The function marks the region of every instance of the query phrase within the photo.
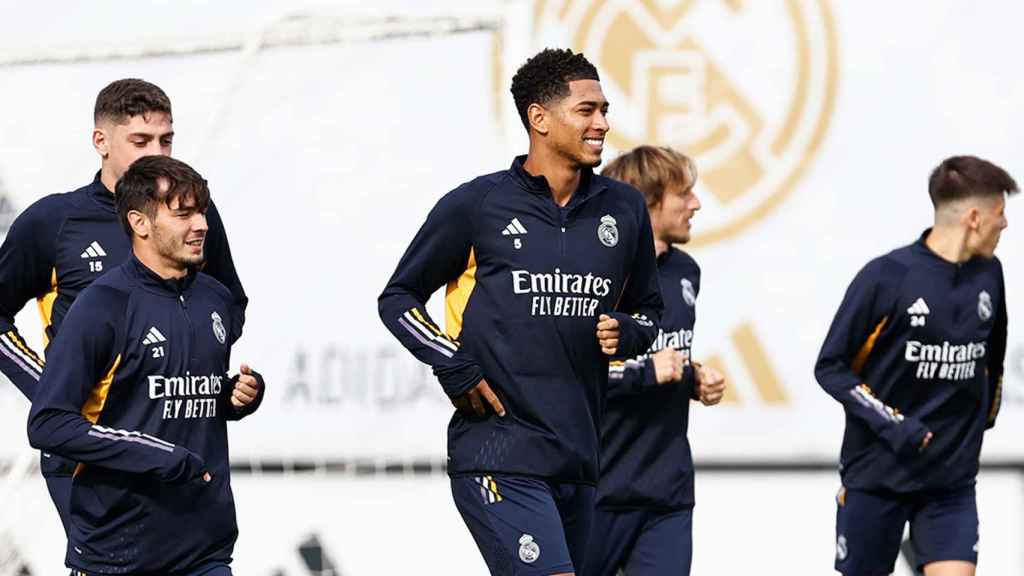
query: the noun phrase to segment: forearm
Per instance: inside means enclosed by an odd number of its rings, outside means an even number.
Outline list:
[[[77,462],[98,465],[109,469],[138,474],[154,474],[168,482],[184,481],[199,476],[202,472],[202,460],[184,448],[142,432],[110,428],[91,423],[79,414],[66,410],[52,408],[34,411],[30,418],[28,432],[30,444],[35,448],[54,453]]]
[[[2,318],[0,322],[0,370],[30,402],[35,396],[39,380],[45,365],[40,355],[31,349],[18,332],[17,328],[9,318]]]

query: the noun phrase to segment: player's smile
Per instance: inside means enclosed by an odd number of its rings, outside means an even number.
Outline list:
[[[185,241],[185,243],[190,249],[193,254],[202,254],[204,244],[205,240],[205,233],[201,233],[192,237],[192,238]]]
[[[588,137],[584,138],[584,142],[594,153],[599,154],[603,151],[604,139],[604,135],[597,137]]]

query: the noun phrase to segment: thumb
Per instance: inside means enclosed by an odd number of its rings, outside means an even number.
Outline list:
[[[599,317],[599,321],[602,321],[607,320],[611,318],[609,315],[605,314],[601,314]]]
[[[240,371],[242,374],[251,375],[252,371],[249,365],[243,362],[240,366]]]

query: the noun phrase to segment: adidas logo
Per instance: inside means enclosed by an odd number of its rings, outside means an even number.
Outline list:
[[[106,253],[98,242],[93,241],[85,251],[81,254],[81,258],[85,259],[98,258],[107,256]]]
[[[166,342],[166,339],[162,333],[155,327],[151,327],[143,341],[143,345],[147,346],[155,344],[160,343]]]
[[[502,231],[502,235],[511,236],[523,234],[527,234],[527,230],[521,223],[517,218],[513,218],[508,226]]]
[[[930,310],[923,298],[919,298],[907,309],[907,313],[911,316],[911,327],[925,326],[926,321],[925,317],[930,314]]]

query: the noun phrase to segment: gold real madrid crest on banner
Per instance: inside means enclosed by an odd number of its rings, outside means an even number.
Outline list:
[[[774,210],[794,187],[819,146],[827,128],[835,100],[838,64],[834,24],[827,2],[819,0],[536,0],[532,10],[534,47],[567,46],[584,53],[601,71],[603,88],[612,104],[612,127],[607,142],[620,152],[642,144],[669,145],[695,158],[700,169],[703,206],[700,230],[692,242],[696,246],[732,238]]]

